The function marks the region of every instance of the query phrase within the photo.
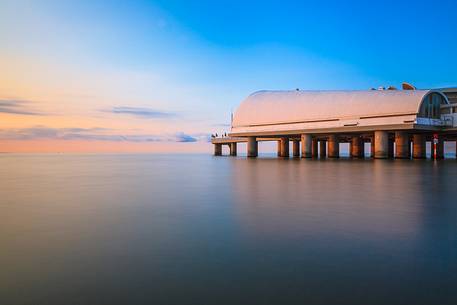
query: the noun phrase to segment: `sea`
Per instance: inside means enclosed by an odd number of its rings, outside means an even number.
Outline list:
[[[457,161],[453,159],[439,161],[425,160],[281,159],[269,154],[252,159],[244,157],[215,157],[209,154],[0,154],[0,305],[139,304],[365,304],[424,304],[457,305]]]

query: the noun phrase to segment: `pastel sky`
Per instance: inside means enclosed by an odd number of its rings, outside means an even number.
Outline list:
[[[279,1],[171,1],[46,1],[0,0],[0,152],[167,152],[203,152],[212,150],[207,138],[211,133],[228,131],[231,113],[246,96],[255,91],[265,89],[365,89],[382,85],[398,85],[404,80],[423,88],[457,86],[457,3],[453,1]]]

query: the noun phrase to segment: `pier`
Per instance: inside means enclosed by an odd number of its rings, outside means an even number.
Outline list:
[[[258,157],[258,141],[272,141],[277,143],[277,155],[282,158],[340,158],[340,143],[349,143],[349,157],[354,158],[370,157],[377,159],[426,159],[426,148],[430,147],[432,159],[444,159],[444,142],[455,142],[457,151],[457,88],[452,88],[429,90],[417,90],[411,85],[403,84],[403,90],[397,90],[393,88],[359,91],[262,91],[254,93],[241,103],[234,115],[230,131],[227,137],[213,137],[214,155],[222,155],[222,145],[228,145],[231,156],[237,156],[237,143],[247,143],[247,157]],[[370,152],[364,150],[369,142]],[[290,142],[292,142],[292,149],[290,152]]]

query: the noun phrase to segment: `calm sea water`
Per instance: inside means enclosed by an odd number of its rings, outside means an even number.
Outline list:
[[[0,304],[296,304],[457,304],[457,160],[440,161],[326,160],[281,160],[274,158],[247,159],[201,155],[171,155],[63,154],[24,155],[2,154],[0,158]]]

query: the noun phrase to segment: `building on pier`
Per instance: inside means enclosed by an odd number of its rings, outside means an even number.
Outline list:
[[[405,90],[396,90],[392,87],[387,90],[341,91],[260,91],[252,94],[242,102],[234,114],[230,133],[228,138],[212,140],[215,145],[215,154],[221,154],[221,145],[228,143],[236,155],[236,142],[248,142],[248,156],[257,156],[257,141],[278,141],[278,156],[289,157],[289,141],[293,142],[293,156],[311,157],[324,156],[339,157],[339,143],[350,142],[351,157],[364,157],[364,142],[371,142],[372,156],[378,158],[396,157],[401,158],[425,158],[426,141],[431,141],[434,156],[440,159],[443,155],[443,144],[445,140],[455,141],[457,137],[457,88],[450,88],[431,90],[417,90],[409,85],[404,85]]]

